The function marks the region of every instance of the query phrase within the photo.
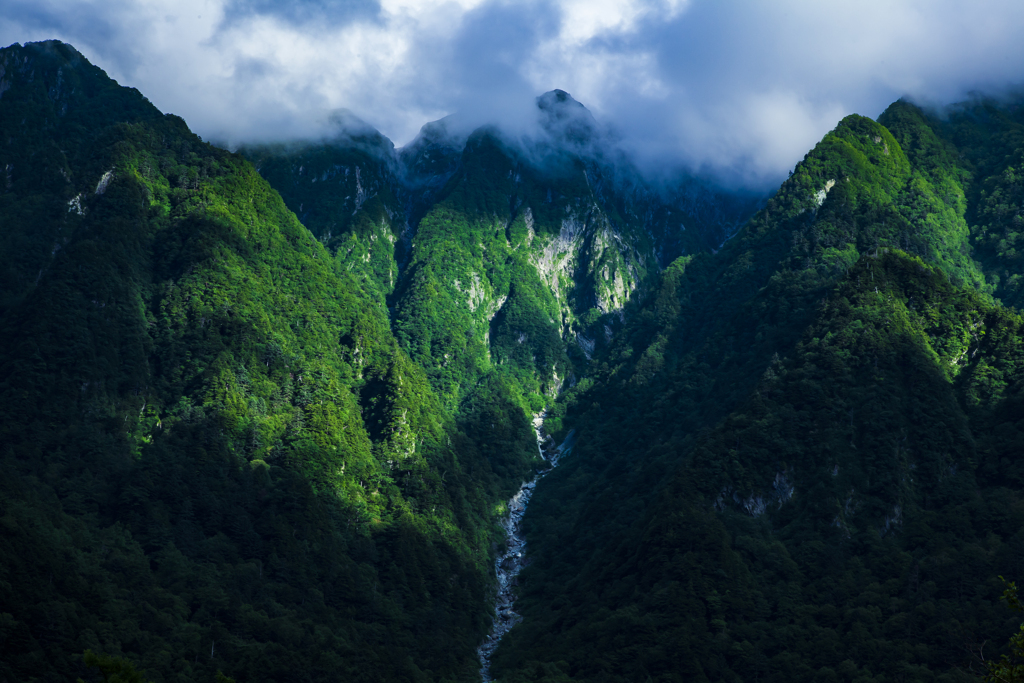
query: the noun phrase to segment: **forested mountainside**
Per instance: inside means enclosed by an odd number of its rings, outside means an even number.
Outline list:
[[[0,678],[7,681],[90,679],[81,660],[85,649],[131,658],[153,680],[213,680],[217,671],[245,680],[474,680],[478,667],[474,650],[490,628],[491,559],[501,504],[540,460],[526,414],[495,389],[456,411],[446,411],[423,370],[397,345],[379,291],[358,281],[315,239],[246,160],[202,142],[177,117],[161,114],[136,91],[118,86],[69,46],[50,41],[0,50],[0,218],[3,271],[0,328],[0,452],[5,472],[0,499]]]
[[[711,250],[725,241],[756,208],[757,197],[720,191],[694,177],[682,176],[666,191],[655,190],[611,143],[588,111],[564,91],[552,91],[537,99],[538,126],[534,135],[515,138],[489,127],[462,134],[452,117],[427,124],[413,142],[396,152],[389,141],[367,125],[346,114],[335,139],[242,149],[313,234],[333,252],[339,265],[377,292],[392,310],[392,325],[402,349],[425,369],[434,388],[449,407],[455,407],[482,377],[494,373],[504,378],[523,408],[535,413],[579,376],[596,349],[603,346],[622,322],[624,305],[677,255]]]
[[[69,45],[52,41],[0,49],[0,453],[6,474],[0,485],[0,678],[11,681],[93,679],[82,659],[87,650],[132,661],[151,680],[213,680],[220,671],[239,680],[477,680],[476,648],[489,631],[503,503],[541,463],[529,418],[586,369],[587,357],[608,342],[629,298],[652,284],[666,259],[722,243],[752,210],[754,202],[687,178],[661,194],[646,186],[624,157],[603,158],[589,112],[559,91],[537,100],[547,140],[508,141],[493,129],[452,136],[445,120],[427,125],[416,142],[396,152],[388,140],[347,113],[338,113],[338,136],[327,141],[247,148],[236,155],[202,142],[180,118],[160,113],[137,91],[119,86]]]
[[[1024,395],[1024,354],[1019,303],[1020,164],[1024,143],[1024,109],[980,100],[933,117],[907,102],[896,102],[876,121],[849,115],[810,152],[767,205],[720,251],[677,258],[635,310],[609,350],[591,365],[589,376],[565,393],[551,412],[550,429],[581,433],[573,458],[541,482],[525,521],[530,563],[520,576],[519,610],[525,618],[496,651],[492,669],[502,681],[945,681],[976,680],[1019,626],[1019,618],[1000,603],[1001,576],[1018,581],[1024,572]]]
[[[1003,583],[1024,575],[1024,418],[1020,240],[1024,165],[1024,108],[978,100],[935,115],[898,101],[877,120],[848,116],[811,151],[767,203],[683,175],[654,187],[580,103],[557,89],[537,99],[537,127],[519,138],[497,128],[463,129],[455,116],[430,123],[403,149],[348,113],[339,111],[333,138],[243,148],[236,154],[211,146],[59,41],[0,49],[0,566],[0,680],[100,680],[82,659],[86,650],[132,661],[151,680],[245,680],[479,681],[476,649],[490,630],[504,501],[542,466],[529,418],[544,409],[549,433],[578,436],[572,456],[539,483],[524,521],[529,564],[518,577],[520,623],[499,644],[489,671],[501,681],[964,681],[975,678],[1021,624],[999,600]]]

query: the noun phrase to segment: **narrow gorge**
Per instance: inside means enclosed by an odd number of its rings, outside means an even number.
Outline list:
[[[441,118],[403,148],[352,115],[337,115],[324,138],[225,148],[208,143],[132,88],[122,87],[69,45],[52,41],[0,48],[0,512],[0,681],[152,682],[569,683],[979,683],[989,663],[1015,651],[1005,643],[1021,627],[1013,583],[1024,580],[1024,239],[1024,102],[966,102],[937,115],[901,99],[875,119],[847,115],[803,157],[770,196],[728,191],[674,168],[647,179],[583,105],[557,89],[526,103],[528,134]]]
[[[528,505],[534,494],[539,481],[556,468],[562,459],[570,454],[576,441],[576,430],[570,430],[561,445],[555,446],[553,439],[544,432],[544,412],[534,417],[533,425],[541,458],[549,465],[538,473],[528,482],[524,482],[518,491],[507,503],[508,513],[501,523],[506,535],[505,552],[499,555],[494,563],[497,580],[497,593],[492,631],[478,650],[481,666],[481,677],[484,683],[489,683],[494,680],[490,673],[491,656],[509,630],[522,621],[522,617],[514,610],[515,592],[518,575],[528,562],[526,555],[527,542],[521,526]]]

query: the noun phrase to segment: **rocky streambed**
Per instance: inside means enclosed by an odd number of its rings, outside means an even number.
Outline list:
[[[506,535],[505,551],[496,558],[495,567],[498,583],[498,588],[493,625],[490,634],[478,650],[482,680],[486,683],[493,681],[490,675],[490,658],[503,636],[523,619],[513,608],[516,578],[525,564],[525,554],[526,540],[521,528],[521,522],[538,482],[558,465],[560,460],[569,454],[575,442],[575,430],[570,431],[563,443],[556,447],[553,440],[543,430],[544,414],[534,417],[534,427],[541,457],[548,463],[548,467],[538,473],[531,481],[523,483],[519,490],[508,502],[508,515],[501,521]]]

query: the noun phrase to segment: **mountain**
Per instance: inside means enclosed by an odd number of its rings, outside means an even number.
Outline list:
[[[80,655],[87,649],[130,658],[153,680],[213,680],[218,670],[246,679],[472,680],[477,672],[475,649],[489,628],[490,569],[501,506],[540,461],[527,418],[517,405],[501,401],[501,378],[490,380],[458,414],[444,409],[425,372],[398,346],[379,291],[349,271],[306,229],[247,160],[204,143],[177,117],[160,113],[137,91],[118,86],[68,45],[48,41],[0,50],[0,159],[6,178],[0,197],[3,308],[0,323],[0,454],[3,462],[0,675],[5,680],[72,679],[87,674]]]
[[[410,144],[398,151],[361,121],[332,139],[241,149],[337,261],[380,294],[391,310],[392,326],[403,350],[426,370],[433,387],[453,409],[483,377],[495,373],[508,380],[515,400],[534,413],[582,374],[595,349],[604,345],[624,319],[624,307],[674,256],[720,246],[755,208],[758,198],[722,191],[696,178],[681,175],[667,192],[649,185],[582,104],[558,89],[537,98],[535,125],[515,134],[488,126],[471,131],[457,115],[427,124]]]
[[[839,122],[768,199],[722,189],[697,176],[666,172],[656,182],[640,171],[595,116],[563,90],[543,94],[521,128],[470,127],[457,114],[428,124],[402,149],[350,112],[338,111],[325,138],[218,150],[60,42],[50,41],[0,49],[0,585],[0,678],[11,681],[100,679],[95,670],[144,670],[146,680],[477,681],[482,676],[476,650],[491,628],[508,501],[545,464],[530,422],[540,416],[552,440],[575,439],[572,454],[538,483],[522,525],[528,542],[515,605],[524,619],[500,641],[489,670],[499,681],[806,681],[844,683],[975,680],[1020,625],[1000,601],[1001,580],[1021,580],[1024,518],[1024,355],[1019,254],[1024,112],[1014,101],[974,100],[936,113],[897,101],[876,121],[853,114]]]
[[[809,153],[766,206],[720,252],[676,259],[584,382],[562,395],[547,424],[556,434],[575,427],[579,437],[573,458],[540,484],[525,522],[531,562],[519,578],[522,622],[495,652],[493,670],[502,681],[767,680],[808,681],[975,680],[1019,625],[999,600],[1003,587],[997,576],[1020,579],[1023,432],[1021,315],[999,303],[1018,296],[1012,263],[1021,110],[981,100],[938,115],[898,101],[876,121],[848,116]]]
[[[590,187],[599,162],[556,144],[504,140],[494,129],[456,134],[445,120],[426,125],[417,141],[402,150],[349,112],[337,112],[333,137],[315,142],[251,147],[236,155],[202,142],[180,118],[159,112],[138,91],[120,86],[68,45],[49,40],[0,50],[0,254],[0,453],[4,467],[0,577],[3,588],[0,671],[6,680],[88,677],[81,655],[87,650],[129,659],[154,679],[212,680],[219,671],[243,679],[468,680],[477,678],[476,647],[488,632],[504,503],[541,463],[530,421],[587,362],[575,341],[588,324],[620,325],[626,300],[658,271],[648,220],[618,214],[612,190]],[[558,122],[562,105],[586,110],[566,97],[541,103],[553,135],[579,130]]]

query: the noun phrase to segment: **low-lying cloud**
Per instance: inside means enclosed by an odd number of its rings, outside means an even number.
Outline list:
[[[559,87],[586,105],[649,168],[688,165],[752,187],[775,184],[842,116],[854,112],[874,117],[901,95],[932,104],[952,103],[974,91],[993,92],[1024,81],[1024,5],[1018,1],[866,0],[827,3],[787,0],[293,0],[7,0],[0,21],[0,44],[55,38],[69,42],[122,83],[140,88],[160,109],[182,115],[200,136],[229,144],[317,136],[325,130],[332,110],[347,108],[401,145],[411,140],[423,123],[458,111],[462,120],[523,128],[535,120],[534,97]]]

